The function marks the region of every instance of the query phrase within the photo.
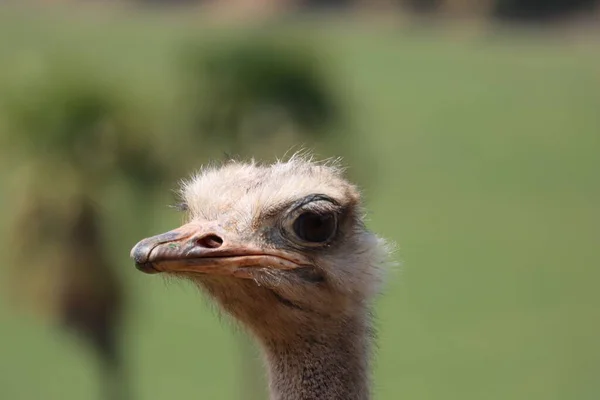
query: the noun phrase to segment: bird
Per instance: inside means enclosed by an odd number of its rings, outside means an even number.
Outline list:
[[[374,303],[381,290],[393,247],[384,239],[367,229],[359,189],[344,177],[345,171],[338,160],[320,162],[305,154],[296,154],[287,159],[266,163],[234,160],[206,166],[181,183],[179,208],[185,215],[183,225],[168,232],[142,239],[132,249],[130,255],[139,271],[149,274],[161,274],[191,280],[215,301],[221,310],[240,324],[255,339],[265,358],[271,400],[369,400],[372,394],[371,367],[375,337],[374,320]]]

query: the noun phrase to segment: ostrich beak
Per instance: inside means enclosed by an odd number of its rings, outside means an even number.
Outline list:
[[[232,276],[243,278],[252,278],[252,270],[258,268],[289,270],[310,266],[310,261],[297,254],[279,250],[266,249],[250,244],[245,244],[219,229],[215,229],[213,224],[204,224],[197,222],[192,222],[177,229],[142,240],[135,245],[131,251],[131,256],[139,270],[146,273],[173,272],[201,273]]]

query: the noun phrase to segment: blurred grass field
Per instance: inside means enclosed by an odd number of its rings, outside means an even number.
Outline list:
[[[376,360],[375,389],[376,399],[590,399],[600,397],[600,263],[600,65],[599,38],[575,42],[532,33],[469,35],[368,27],[323,21],[270,27],[275,34],[286,29],[304,33],[326,53],[341,95],[348,101],[353,133],[326,149],[325,156],[352,154],[350,172],[361,178],[372,228],[400,245],[396,257],[403,265],[390,273],[386,290],[378,304],[379,352]],[[176,226],[180,217],[166,207],[169,191],[139,207],[116,186],[104,203],[113,258],[131,285],[135,301],[127,333],[128,362],[137,400],[194,397],[209,399],[234,399],[238,394],[237,346],[228,323],[222,323],[193,287],[185,284],[167,284],[160,278],[138,274],[129,258],[129,249],[140,237]],[[177,109],[177,69],[172,60],[183,43],[192,40],[207,43],[224,32],[194,25],[190,18],[161,20],[152,14],[125,17],[27,14],[13,10],[0,10],[0,88],[26,86],[42,54],[57,54],[75,64],[80,64],[125,92],[141,116],[163,133],[178,126],[170,117]],[[92,358],[74,342],[33,318],[17,313],[4,302],[0,306],[0,399],[94,399],[97,386]],[[19,160],[15,154],[2,154],[0,222],[6,221],[14,205],[10,187],[19,183],[13,167]],[[212,155],[198,148],[198,159],[189,163],[198,166]],[[5,239],[12,233],[2,228]]]

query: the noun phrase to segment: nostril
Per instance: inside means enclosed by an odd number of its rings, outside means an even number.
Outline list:
[[[196,243],[200,246],[206,248],[210,248],[212,249],[220,247],[223,243],[223,239],[217,235],[211,234],[210,235],[204,236],[196,240]]]

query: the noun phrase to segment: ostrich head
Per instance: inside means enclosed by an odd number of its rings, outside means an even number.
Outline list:
[[[382,273],[381,267],[387,255],[385,243],[365,228],[358,189],[343,178],[341,169],[332,164],[312,162],[300,157],[293,157],[288,161],[266,165],[232,162],[219,167],[207,168],[183,184],[181,191],[186,221],[180,228],[140,241],[131,251],[137,268],[146,273],[165,273],[188,278],[196,282],[229,314],[246,326],[262,345],[273,353],[282,352],[287,355],[293,348],[307,349],[322,345],[335,354],[351,352],[348,347],[362,348],[360,359],[368,352],[369,318],[371,302],[378,289]],[[357,339],[345,344],[347,338],[355,335]]]

